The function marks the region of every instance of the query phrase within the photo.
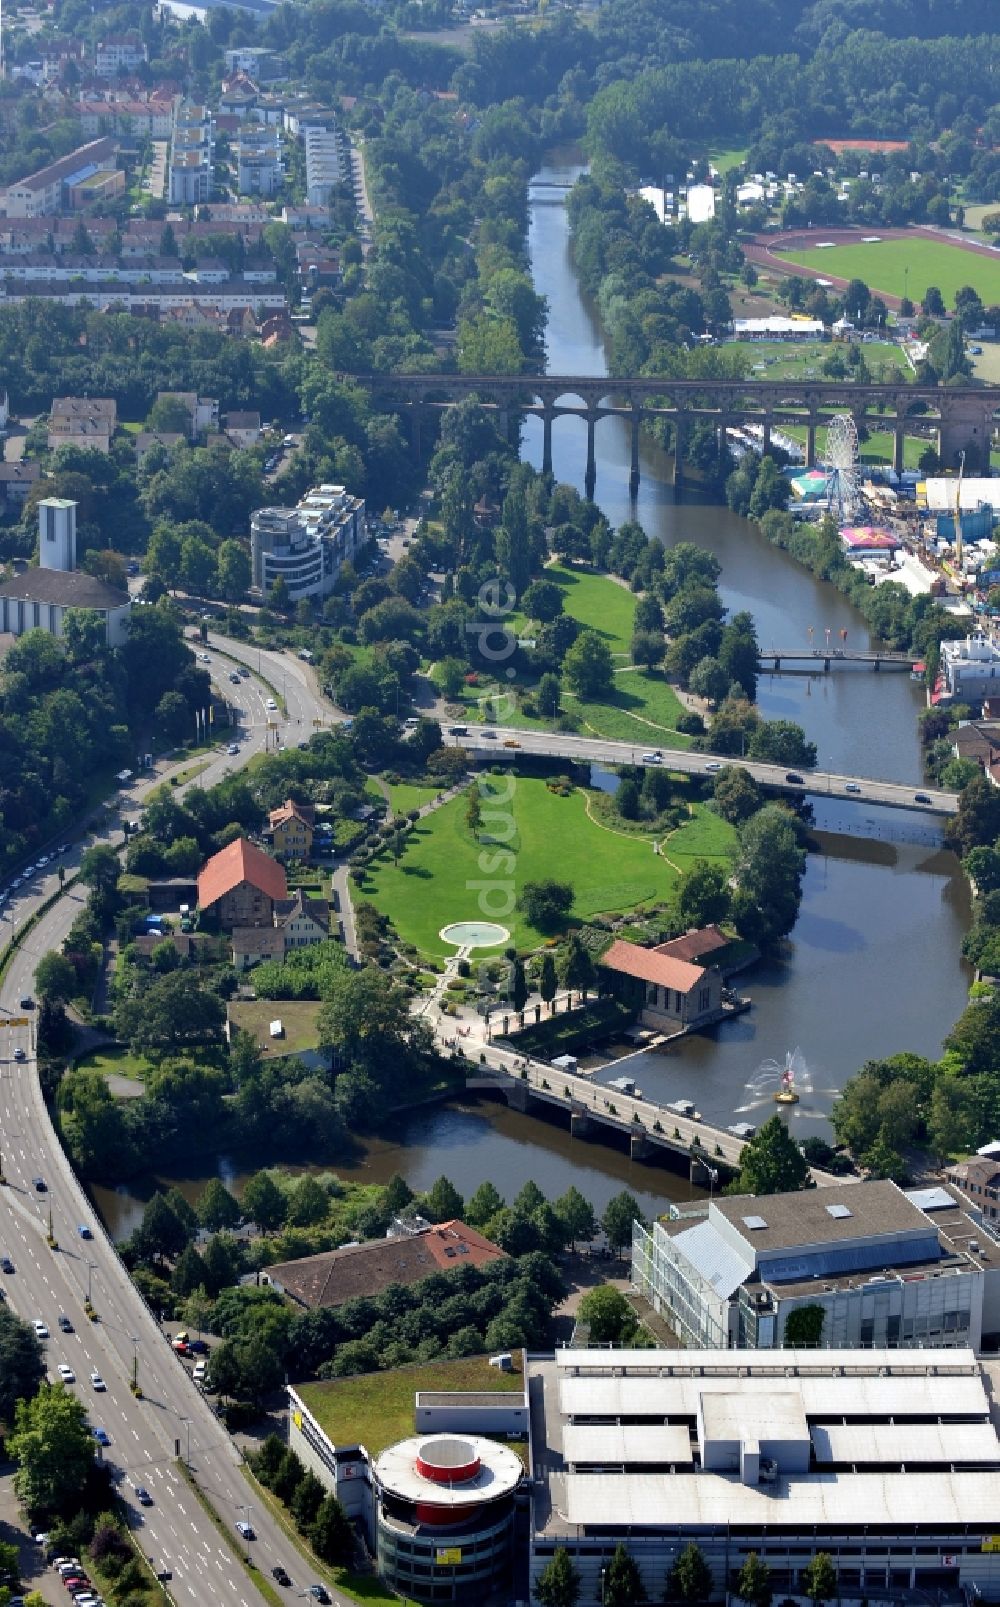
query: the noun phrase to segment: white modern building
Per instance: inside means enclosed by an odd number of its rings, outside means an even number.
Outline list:
[[[0,631],[19,636],[32,629],[40,629],[56,636],[62,636],[68,610],[89,610],[102,616],[108,646],[119,647],[127,640],[131,603],[128,593],[76,570],[76,502],[60,499],[47,499],[39,502],[39,563],[0,583]]]
[[[350,495],[344,487],[326,484],[313,488],[294,509],[266,507],[254,511],[251,520],[252,587],[265,597],[279,578],[283,580],[291,600],[327,597],[332,591],[343,563],[353,559],[365,539],[365,501]]]
[[[279,188],[282,181],[282,169],[278,131],[275,127],[261,124],[250,124],[241,128],[237,142],[237,187],[240,195],[255,194],[270,196]]]
[[[306,126],[302,131],[306,162],[306,197],[308,204],[316,206],[328,206],[332,192],[340,184],[343,174],[339,137],[335,127]]]
[[[4,208],[7,218],[28,219],[56,215],[68,200],[68,190],[97,173],[112,173],[116,170],[117,144],[109,136],[86,144],[34,173],[12,182],[6,190]]]
[[[669,1219],[633,1229],[632,1282],[687,1345],[780,1350],[789,1313],[804,1307],[823,1313],[818,1343],[821,1347],[982,1347],[984,1332],[992,1337],[1000,1327],[1000,1239],[974,1206],[946,1186],[905,1192],[889,1181],[870,1181],[764,1197],[738,1196],[713,1199],[706,1208],[673,1208]]]
[[[168,173],[168,198],[171,204],[198,205],[210,201],[213,193],[213,125],[210,111],[206,106],[182,99],[175,109]]]
[[[943,682],[942,694],[939,701],[978,704],[986,697],[1000,695],[1000,646],[990,637],[981,634],[958,639],[942,641],[940,649],[940,665]]]
[[[149,59],[148,47],[137,33],[131,32],[116,38],[105,39],[99,42],[95,49],[94,69],[96,76],[106,78],[114,77],[122,73],[132,73]]]
[[[561,1350],[552,1357],[529,1357],[531,1502],[530,1591],[557,1549],[566,1549],[581,1578],[580,1607],[592,1607],[602,1599],[602,1575],[621,1541],[639,1566],[647,1601],[660,1601],[671,1565],[690,1542],[698,1545],[712,1571],[719,1600],[751,1551],[768,1565],[776,1598],[803,1593],[803,1572],[816,1552],[828,1552],[838,1573],[838,1601],[905,1601],[1000,1600],[1000,1445],[995,1418],[1000,1366],[977,1361],[971,1350],[858,1351]]]

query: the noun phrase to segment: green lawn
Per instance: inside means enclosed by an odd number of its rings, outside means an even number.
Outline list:
[[[509,883],[515,896],[524,883],[553,877],[574,887],[573,915],[580,920],[598,913],[625,911],[666,896],[677,877],[652,851],[649,840],[617,835],[587,818],[585,792],[579,789],[565,798],[549,791],[544,780],[514,776],[513,796],[491,812],[486,794],[492,785],[502,799],[510,786],[508,776],[494,778],[481,777],[483,818],[477,843],[466,821],[466,799],[461,795],[416,825],[398,866],[387,855],[374,864],[361,893],[391,918],[401,938],[429,955],[449,955],[455,951],[438,937],[440,929],[452,921],[482,917],[502,922],[522,949],[544,940],[519,911],[497,914]],[[501,857],[505,852],[513,856],[513,870]]]
[[[252,1034],[260,1049],[265,1053],[283,1054],[296,1053],[316,1047],[318,1042],[317,1019],[322,1004],[318,1001],[295,1000],[259,1000],[255,1001],[235,1001],[229,1005],[229,1016],[233,1026]],[[284,1038],[272,1039],[269,1033],[269,1023],[280,1018],[284,1027]]]
[[[745,353],[753,376],[769,379],[788,379],[823,378],[822,364],[838,348],[829,341],[811,341],[802,343],[739,341],[726,344],[737,347]],[[866,364],[871,374],[888,382],[897,376],[908,379],[913,376],[898,346],[893,341],[872,341],[864,344],[862,348]]]
[[[376,1456],[389,1445],[413,1435],[416,1391],[467,1390],[498,1392],[522,1391],[525,1382],[518,1368],[507,1374],[489,1366],[486,1356],[420,1365],[413,1365],[332,1382],[296,1385],[298,1393],[335,1444],[362,1444],[371,1456]]]
[[[608,739],[632,742],[644,748],[666,745],[684,749],[690,748],[691,737],[676,730],[676,722],[684,709],[675,691],[659,671],[629,670],[616,674],[614,695],[605,702],[582,701],[564,692],[565,706],[579,716],[582,730]]]
[[[743,165],[747,158],[748,150],[744,147],[718,147],[710,150],[707,154],[707,159],[722,177],[733,169]]]
[[[893,464],[894,438],[890,432],[871,431],[868,440],[860,444],[860,458],[863,463]],[[916,469],[921,455],[934,440],[924,437],[904,435],[904,468]],[[782,424],[781,431],[806,446],[806,427]],[[826,431],[818,428],[816,438],[816,452],[818,461],[822,461],[826,447]],[[795,472],[806,472],[801,464]]]
[[[953,306],[956,291],[967,284],[975,288],[986,306],[1000,301],[1000,260],[968,252],[949,243],[915,236],[883,241],[874,244],[838,245],[823,249],[781,252],[781,257],[807,267],[821,277],[860,278],[874,291],[900,297],[907,293],[914,302],[919,302],[930,285],[938,286],[948,307]]]
[[[80,1058],[76,1063],[77,1069],[97,1072],[102,1075],[116,1075],[138,1081],[142,1081],[152,1068],[151,1064],[145,1057],[133,1055],[126,1047],[109,1046],[102,1049],[95,1050]]]
[[[686,873],[696,859],[728,859],[736,847],[736,835],[734,829],[721,818],[702,806],[696,805],[692,818],[666,838],[662,844],[663,852]]]
[[[407,814],[410,810],[423,807],[433,800],[443,788],[440,783],[425,784],[403,782],[388,784],[391,814],[395,816]]]
[[[562,591],[564,612],[576,619],[584,626],[598,631],[614,654],[627,658],[633,633],[636,599],[623,585],[605,575],[560,564],[546,566],[542,578],[556,583]],[[527,622],[522,614],[513,613],[507,620],[509,629],[521,634]]]

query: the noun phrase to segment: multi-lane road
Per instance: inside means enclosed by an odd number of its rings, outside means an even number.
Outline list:
[[[238,1545],[234,1524],[249,1513],[257,1539],[246,1548],[266,1573],[278,1562],[286,1567],[300,1595],[315,1577],[265,1507],[255,1505],[235,1445],[139,1295],[79,1186],[49,1122],[36,1075],[33,1028],[9,1024],[36,1014],[21,1008],[20,1000],[33,994],[33,972],[39,956],[61,944],[87,890],[72,886],[40,918],[14,956],[0,988],[0,1153],[8,1186],[0,1190],[0,1254],[10,1256],[16,1271],[0,1278],[8,1303],[27,1321],[43,1321],[51,1334],[44,1347],[50,1375],[63,1362],[72,1368],[92,1426],[105,1428],[112,1442],[105,1452],[147,1558],[173,1575],[168,1590],[182,1607],[261,1607],[264,1600],[177,1470],[177,1448]],[[303,741],[324,716],[304,665],[226,641],[225,652],[248,663],[277,689],[288,715],[267,708],[271,692],[254,677],[230,683],[231,662],[208,647],[211,673],[240,717],[240,755],[217,752],[188,784],[210,785],[269,743]],[[5,937],[18,928],[58,889],[57,864],[71,877],[85,845],[75,842],[5,904]],[[121,814],[127,820],[171,769],[138,778],[121,796]],[[135,1484],[148,1488],[154,1505],[142,1508],[135,1499]],[[91,1323],[83,1310],[88,1287],[100,1321]],[[91,840],[120,842],[122,832],[116,827]],[[135,1360],[143,1399],[129,1389]],[[107,1385],[99,1394],[89,1380],[95,1369]],[[73,1333],[59,1331],[59,1313],[70,1317]],[[50,1209],[57,1250],[46,1243]],[[44,1194],[33,1186],[36,1176],[45,1180]],[[81,1224],[94,1236],[81,1238]]]

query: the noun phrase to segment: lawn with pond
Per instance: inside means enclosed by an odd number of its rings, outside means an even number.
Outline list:
[[[418,823],[398,864],[388,854],[375,862],[357,896],[370,899],[392,921],[402,941],[433,957],[449,956],[456,950],[439,936],[442,929],[456,921],[483,918],[503,924],[519,949],[540,945],[546,935],[532,927],[519,910],[504,907],[508,883],[515,897],[526,882],[553,879],[573,885],[572,917],[581,921],[597,914],[626,912],[667,897],[678,880],[677,870],[654,852],[650,836],[620,833],[588,815],[588,791],[578,788],[566,797],[550,790],[544,779],[505,776],[481,778],[482,819],[477,839],[467,822],[467,798],[461,795]],[[701,854],[722,858],[734,839],[728,828],[714,817],[706,826],[703,807],[696,804],[691,820],[669,837],[669,857],[682,866]],[[484,906],[479,905],[480,890],[487,889]],[[475,951],[482,959],[495,950]]]

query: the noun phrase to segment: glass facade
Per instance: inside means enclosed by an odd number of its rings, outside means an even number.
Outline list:
[[[401,1594],[423,1602],[476,1602],[503,1587],[510,1580],[513,1507],[510,1498],[480,1512],[475,1520],[459,1528],[409,1522],[401,1504],[390,1500],[382,1493],[379,1500],[376,1529],[378,1571],[386,1583]]]

